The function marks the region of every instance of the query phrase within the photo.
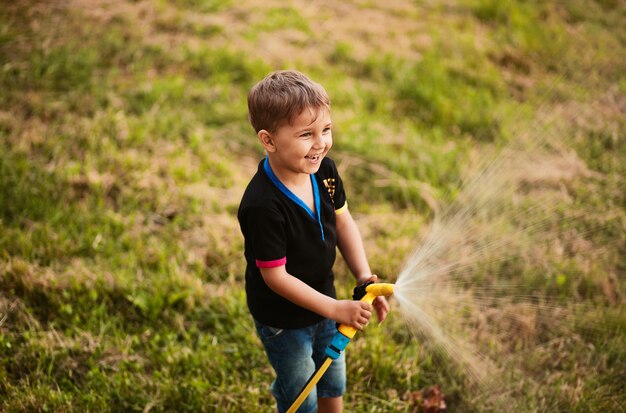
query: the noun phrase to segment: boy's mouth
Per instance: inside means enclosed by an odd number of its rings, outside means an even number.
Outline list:
[[[316,154],[314,155],[309,155],[305,156],[305,159],[307,159],[313,162],[317,162],[321,157],[321,154]]]

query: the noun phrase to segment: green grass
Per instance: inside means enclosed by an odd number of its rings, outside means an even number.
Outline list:
[[[482,333],[485,352],[516,367],[499,376],[517,411],[616,412],[626,403],[622,382],[626,373],[625,299],[626,213],[625,85],[626,16],[618,1],[575,1],[563,2],[464,0],[451,4],[411,3],[406,9],[351,2],[321,10],[205,0],[149,1],[81,6],[18,1],[0,8],[0,411],[210,411],[231,412],[271,410],[273,403],[268,386],[273,376],[247,310],[243,285],[243,243],[235,216],[239,199],[263,152],[246,120],[246,94],[250,87],[272,69],[299,68],[326,87],[332,99],[335,144],[332,152],[341,167],[353,213],[363,233],[373,270],[392,282],[434,217],[434,206],[455,200],[468,165],[488,159],[493,152],[526,133],[566,147],[590,171],[552,182],[525,182],[517,202],[554,206],[545,240],[536,245],[522,238],[512,245],[519,253],[504,260],[477,262],[467,286],[489,286],[507,299],[507,283],[521,283],[518,294],[530,294],[558,309],[541,309],[531,334],[500,337],[506,318],[492,314],[490,328],[468,327],[464,334]],[[348,347],[346,411],[416,411],[415,391],[438,384],[451,411],[472,412],[503,411],[498,392],[476,386],[455,362],[409,332],[398,312],[392,311],[389,321],[359,334]],[[339,296],[349,298],[353,286],[344,261],[336,265]],[[523,214],[496,230],[504,234],[534,218]],[[500,307],[501,314],[516,307]]]

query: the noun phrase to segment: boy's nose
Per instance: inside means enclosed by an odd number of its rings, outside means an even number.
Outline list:
[[[323,135],[321,134],[316,134],[315,137],[314,142],[314,146],[319,148],[319,147],[323,148],[326,146],[326,142]]]

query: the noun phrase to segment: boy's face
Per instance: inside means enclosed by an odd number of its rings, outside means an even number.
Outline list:
[[[317,172],[321,164],[322,159],[326,156],[332,145],[331,121],[329,109],[324,107],[317,109],[306,109],[296,117],[291,125],[287,124],[281,126],[274,134],[263,131],[259,132],[259,136],[269,156],[272,167],[277,175],[282,178],[294,177],[298,174],[313,174]],[[267,133],[266,140],[261,136],[263,132]]]

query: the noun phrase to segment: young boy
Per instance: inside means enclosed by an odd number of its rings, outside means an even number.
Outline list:
[[[358,301],[336,299],[332,269],[338,248],[358,283],[377,280],[369,268],[360,234],[348,210],[343,184],[333,161],[326,156],[332,145],[332,129],[329,98],[324,88],[297,71],[278,71],[267,76],[250,90],[248,97],[249,119],[267,155],[246,189],[239,208],[238,217],[245,243],[247,302],[259,335],[276,376],[271,388],[280,413],[288,409],[312,374],[325,358],[325,348],[336,332],[336,322],[349,325],[360,330],[370,321],[372,307],[368,304]],[[344,355],[334,361],[300,408],[298,412],[340,412],[346,384]],[[390,308],[384,297],[378,297],[373,304],[380,321],[384,320]]]

